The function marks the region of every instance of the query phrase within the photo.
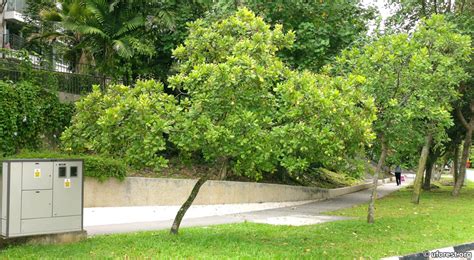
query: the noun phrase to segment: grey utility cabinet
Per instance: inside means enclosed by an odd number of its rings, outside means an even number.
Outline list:
[[[83,160],[25,159],[4,160],[2,164],[1,193],[1,236],[6,238],[35,235],[79,231],[83,230]]]

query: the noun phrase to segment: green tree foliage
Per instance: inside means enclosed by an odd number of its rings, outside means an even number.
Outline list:
[[[233,12],[240,6],[245,6],[263,18],[268,23],[273,25],[281,23],[286,31],[294,31],[296,36],[295,41],[292,48],[286,49],[281,52],[282,58],[293,68],[317,71],[324,65],[330,62],[341,51],[352,44],[356,40],[367,32],[367,22],[374,18],[374,9],[363,7],[360,0],[338,1],[293,1],[291,4],[284,0],[269,1],[247,0],[235,1],[237,0],[219,0],[213,7],[213,13],[218,17],[225,16]]]
[[[378,115],[373,128],[378,134],[383,134],[389,139],[405,138],[407,131],[419,131],[431,121],[443,129],[451,124],[451,109],[450,102],[458,98],[457,86],[467,75],[463,66],[469,59],[470,49],[470,38],[456,33],[453,24],[446,22],[443,16],[433,16],[433,18],[422,22],[416,32],[410,36],[404,33],[383,36],[362,48],[353,48],[338,59],[339,67],[349,73],[366,76],[368,81],[364,86],[364,91],[375,97]],[[444,131],[433,131],[440,135],[439,139],[445,138]],[[409,135],[409,140],[413,138]]]
[[[125,79],[150,78],[156,78],[165,82],[172,65],[172,50],[183,41],[187,33],[187,23],[204,16],[214,3],[206,0],[195,1],[181,0],[131,0],[109,1],[67,0],[60,1],[60,9],[53,0],[28,1],[27,15],[39,25],[28,29],[34,32],[30,38],[32,43],[40,42],[43,46],[45,42],[54,45],[55,51],[64,55],[66,59],[74,64],[96,64],[100,66],[100,72],[110,77]],[[77,66],[76,71],[83,73],[92,71],[85,71],[86,66]],[[58,44],[60,42],[66,45]],[[108,46],[113,48],[104,48]]]
[[[461,30],[466,33],[470,31],[472,34],[473,25],[474,3],[471,1],[462,0],[458,1],[446,0],[388,0],[388,6],[395,11],[387,20],[387,25],[390,30],[402,30],[409,31],[413,30],[421,19],[430,17],[431,15],[438,14],[442,14],[446,16],[449,21],[456,23]]]
[[[205,17],[214,20],[224,18],[235,12],[238,6],[244,5],[262,17],[269,24],[282,24],[286,31],[293,30],[296,34],[295,44],[289,49],[282,50],[279,54],[291,67],[316,71],[367,31],[367,21],[373,18],[374,12],[371,8],[363,8],[359,0],[341,1],[324,1],[312,2],[296,1],[290,5],[285,1],[260,1],[248,0],[244,1],[224,0],[215,1],[203,0],[198,1],[174,0],[125,0],[115,1],[77,0],[60,0],[61,8],[54,7],[43,8],[41,15],[43,24],[47,24],[38,35],[50,42],[60,40],[67,43],[69,49],[66,52],[68,59],[75,62],[98,64],[101,72],[110,76],[117,77],[125,75],[129,78],[152,77],[165,81],[167,76],[173,73],[171,52],[183,41],[188,32],[187,23]],[[31,14],[37,18],[38,3],[32,3]],[[42,0],[50,5],[52,1]],[[49,26],[52,22],[57,28]],[[59,27],[65,30],[55,30]]]
[[[263,172],[274,172],[280,165],[290,173],[299,173],[307,171],[312,165],[334,167],[338,161],[345,159],[343,150],[348,149],[349,154],[364,145],[371,135],[369,130],[372,118],[370,101],[363,98],[350,87],[358,83],[357,79],[346,80],[314,75],[308,72],[302,73],[294,72],[287,68],[275,53],[291,46],[295,35],[291,32],[284,34],[281,25],[272,28],[245,7],[229,18],[209,24],[201,20],[190,25],[190,33],[184,44],[175,50],[174,54],[179,61],[178,74],[169,79],[170,85],[188,97],[183,98],[184,116],[176,126],[177,132],[170,137],[181,150],[191,152],[200,152],[207,161],[222,163],[223,178],[228,167],[236,174],[242,174],[256,179],[260,178]]]
[[[184,0],[151,1],[139,0],[135,2],[141,2],[146,3],[138,7],[134,5],[134,10],[141,10],[144,16],[149,18],[147,21],[146,26],[139,29],[141,37],[148,39],[152,42],[156,53],[151,57],[146,57],[131,60],[131,69],[133,78],[153,78],[161,80],[163,82],[167,82],[167,77],[174,72],[172,66],[175,60],[172,55],[172,51],[180,44],[184,41],[188,33],[188,23],[205,16],[213,4],[213,1],[205,0],[194,1]]]
[[[373,127],[384,150],[382,150],[375,180],[385,161],[385,156],[393,146],[395,140],[398,145],[409,144],[413,141],[412,137],[418,132],[426,137],[426,144],[429,150],[432,137],[439,141],[446,138],[445,129],[452,124],[451,112],[452,108],[450,104],[458,97],[457,86],[467,75],[463,68],[471,53],[470,38],[456,33],[453,24],[446,22],[443,16],[437,15],[428,20],[423,20],[415,32],[410,36],[404,33],[383,36],[361,49],[355,48],[347,52],[338,60],[339,64],[336,68],[349,74],[353,73],[364,76],[368,79],[363,91],[374,97],[377,110],[377,118]],[[375,198],[376,184],[374,190],[372,202],[369,208],[369,222],[373,222],[373,202]]]
[[[388,20],[388,24],[396,30],[413,30],[414,25],[423,18],[429,17],[434,14],[444,14],[447,20],[457,25],[457,30],[462,33],[471,36],[471,48],[474,37],[474,1],[426,0],[417,1],[409,0],[392,0],[388,2],[397,10]],[[457,154],[456,149],[460,146],[462,139],[457,137],[463,136],[464,143],[472,143],[472,132],[474,128],[474,89],[472,86],[474,83],[474,60],[471,53],[471,61],[463,66],[468,73],[469,77],[460,82],[458,88],[461,98],[454,101],[452,105],[456,111],[454,114],[457,120],[454,120],[455,125],[449,129],[450,141],[445,141],[434,150],[448,151],[447,155],[451,157]],[[460,172],[454,171],[454,176],[457,181],[453,196],[458,194],[464,180],[465,171],[465,167],[459,167]],[[461,161],[466,161],[469,153],[470,145],[463,145]],[[450,158],[453,162],[457,162],[457,158]],[[427,177],[431,174],[426,171]],[[424,179],[429,181],[429,177]]]
[[[156,81],[138,81],[134,88],[121,85],[110,85],[105,93],[101,92],[99,88],[95,87],[93,92],[75,104],[77,112],[72,119],[72,125],[65,130],[61,138],[65,150],[78,153],[93,152],[119,158],[124,158],[128,164],[136,168],[151,167],[158,169],[166,166],[167,161],[163,156],[163,152],[166,148],[165,135],[169,133],[179,110],[174,97],[163,92],[163,85]]]
[[[265,172],[273,171],[276,163],[276,158],[272,152],[273,142],[270,134],[274,121],[273,117],[276,106],[276,98],[272,91],[283,79],[287,78],[290,72],[276,56],[277,51],[289,46],[294,38],[294,34],[284,34],[280,25],[273,30],[262,20],[246,9],[242,9],[233,17],[207,25],[202,19],[190,25],[190,32],[183,45],[178,47],[173,53],[179,61],[179,73],[169,79],[170,86],[185,92],[191,97],[182,102],[186,112],[183,121],[177,125],[177,132],[172,139],[181,150],[188,151],[201,151],[206,160],[222,163],[224,177],[229,163],[235,172],[258,178]]]
[[[56,94],[39,86],[33,84],[27,81],[22,81],[15,83],[0,81],[0,122],[0,156],[12,154],[22,149],[35,149],[39,148],[43,145],[43,141],[51,141],[56,142],[59,135],[69,123],[74,108],[69,104],[61,104]]]
[[[318,75],[307,72],[295,72],[284,82],[279,84],[275,89],[277,97],[277,108],[275,122],[272,132],[272,136],[277,142],[277,156],[281,165],[291,174],[297,176],[306,172],[312,168],[322,167],[355,175],[363,172],[356,168],[357,162],[354,158],[362,157],[365,148],[373,138],[371,126],[375,116],[373,101],[370,97],[364,95],[357,88],[365,83],[365,78],[356,76],[345,78],[340,77],[332,78],[326,75]]]

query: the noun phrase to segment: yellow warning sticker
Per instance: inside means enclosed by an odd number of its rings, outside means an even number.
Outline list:
[[[64,179],[64,188],[70,188],[71,187],[71,183],[70,179]]]
[[[41,169],[34,169],[34,178],[40,178],[41,176]]]

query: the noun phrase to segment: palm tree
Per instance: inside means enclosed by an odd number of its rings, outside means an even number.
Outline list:
[[[40,37],[52,41],[60,41],[66,43],[69,48],[68,52],[76,63],[84,63],[96,65],[98,72],[103,75],[117,78],[130,76],[130,72],[127,68],[127,64],[132,58],[140,56],[153,56],[155,52],[152,42],[146,39],[140,38],[139,33],[144,31],[147,20],[143,13],[134,11],[131,1],[119,0],[61,0],[55,8],[41,11],[42,20],[53,22],[57,25],[57,30],[50,32],[42,33]]]
[[[65,46],[63,54],[66,60],[73,64],[75,72],[80,73],[86,72],[80,64],[86,64],[93,65],[94,63],[93,56],[90,49],[87,48],[84,43],[84,36],[79,32],[70,29],[71,25],[84,24],[88,17],[87,11],[84,7],[84,1],[80,0],[60,1],[60,5],[53,9],[43,9],[40,13],[40,18],[45,22],[49,22],[54,24],[54,27],[42,32],[33,34],[29,39],[31,41],[38,40],[43,40],[50,44],[55,43],[59,43]]]

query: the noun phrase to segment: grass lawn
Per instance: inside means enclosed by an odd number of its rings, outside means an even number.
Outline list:
[[[458,199],[450,196],[451,187],[444,187],[439,190],[423,193],[420,205],[416,206],[410,203],[411,192],[407,190],[397,192],[377,202],[377,215],[376,225],[365,224],[366,205],[335,212],[336,215],[355,216],[356,219],[303,227],[276,226],[248,223],[216,226],[201,228],[183,228],[178,236],[169,235],[167,231],[147,232],[121,235],[99,236],[77,244],[42,246],[14,246],[1,251],[0,258],[91,258],[143,258],[148,257],[181,258],[323,258],[352,259],[358,257],[380,258],[384,256],[399,255],[468,242],[474,242],[474,186],[471,182]]]

